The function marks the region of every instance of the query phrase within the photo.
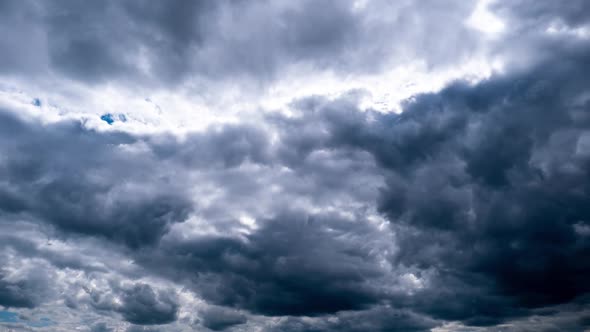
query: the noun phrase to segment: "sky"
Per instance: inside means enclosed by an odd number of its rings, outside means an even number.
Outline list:
[[[251,332],[509,332],[590,331],[590,19],[589,0],[444,0],[300,0],[296,1],[190,0],[147,1],[143,0],[0,0],[0,331],[165,332],[206,331]]]

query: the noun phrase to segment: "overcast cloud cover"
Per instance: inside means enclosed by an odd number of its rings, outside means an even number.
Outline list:
[[[590,23],[590,2],[585,0],[445,1],[324,0],[312,1],[171,0],[73,1],[0,0],[0,331],[154,332],[159,331],[285,331],[289,332],[500,331],[590,331]]]

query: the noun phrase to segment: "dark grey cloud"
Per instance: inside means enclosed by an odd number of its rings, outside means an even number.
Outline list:
[[[516,332],[533,331],[542,331],[546,332],[555,331],[582,331],[588,328],[589,324],[587,319],[588,315],[587,302],[575,303],[548,308],[534,310],[532,314],[521,319],[516,320],[509,324],[499,327],[500,331]]]
[[[361,114],[349,101],[314,98],[298,102],[295,106],[303,110],[300,117],[275,120],[283,127],[290,150],[284,154],[286,162],[295,165],[318,149],[359,149],[369,152],[387,175],[386,186],[381,193],[379,208],[392,223],[400,249],[394,260],[396,266],[414,266],[425,271],[434,271],[425,287],[410,297],[394,295],[391,302],[439,319],[463,321],[467,325],[484,326],[495,325],[510,319],[531,314],[534,308],[581,301],[579,297],[589,291],[586,281],[589,270],[587,259],[589,244],[587,233],[588,210],[585,203],[588,199],[588,153],[586,144],[588,127],[588,89],[584,73],[587,66],[587,46],[581,45],[548,61],[544,57],[536,66],[519,73],[499,75],[475,85],[458,81],[438,93],[417,96],[406,103],[404,113],[400,115]],[[312,138],[293,134],[301,128],[314,128]]]
[[[569,54],[563,54],[549,63],[545,62],[524,73],[494,77],[475,86],[458,82],[435,94],[419,96],[408,102],[402,115],[382,117],[376,124],[354,120],[352,128],[340,119],[330,120],[328,126],[336,126],[323,145],[368,149],[388,173],[387,186],[382,192],[379,207],[388,217],[396,231],[400,250],[395,259],[397,264],[435,270],[437,274],[428,287],[401,301],[419,311],[440,319],[461,320],[470,325],[493,325],[513,316],[526,315],[530,309],[572,301],[589,290],[585,281],[590,270],[585,257],[588,253],[589,239],[579,229],[587,227],[588,211],[585,203],[588,199],[588,157],[586,145],[588,126],[587,116],[588,108],[586,79],[583,73],[587,66],[587,47],[583,46]],[[382,136],[380,120],[388,122],[390,133]],[[352,131],[353,135],[339,134]]]
[[[360,243],[365,235],[368,239],[372,231],[377,238],[376,230],[357,220],[349,221],[334,215],[307,215],[294,213],[280,215],[272,220],[262,221],[261,228],[243,240],[226,237],[205,237],[184,241],[174,238],[162,243],[157,252],[146,251],[138,254],[137,261],[161,273],[189,282],[200,295],[215,304],[240,308],[262,314],[275,316],[290,315],[316,315],[344,310],[359,309],[380,301],[381,291],[378,281],[383,272],[378,266],[376,254],[371,253],[372,246]]]
[[[258,227],[242,237],[205,235],[185,238],[157,229],[155,240],[145,247],[126,241],[136,262],[151,273],[185,285],[209,303],[267,316],[312,316],[315,320],[286,319],[279,328],[293,331],[427,330],[445,320],[458,320],[469,326],[490,326],[534,314],[536,309],[568,303],[586,303],[577,298],[588,292],[588,247],[587,222],[588,119],[584,71],[585,47],[558,63],[541,65],[522,73],[500,75],[475,85],[457,82],[438,93],[421,95],[407,102],[402,115],[385,115],[355,110],[354,98],[303,100],[294,105],[302,113],[294,118],[274,117],[268,120],[279,129],[281,146],[265,147],[264,133],[248,127],[230,127],[189,138],[186,145],[162,136],[144,139],[157,161],[168,162],[178,172],[186,169],[207,170],[213,165],[240,173],[240,166],[250,161],[259,166],[286,165],[299,177],[317,177],[311,188],[339,189],[348,182],[340,176],[330,177],[339,168],[313,163],[318,151],[331,151],[330,156],[354,157],[357,150],[372,158],[386,180],[376,203],[394,231],[397,251],[379,257],[379,248],[366,243],[380,239],[380,234],[360,213],[350,218],[334,213],[308,213],[274,205],[275,217],[257,220]],[[90,294],[95,310],[120,313],[124,319],[135,324],[163,324],[175,321],[178,305],[171,297],[142,284],[121,291],[122,307],[115,306],[111,295]],[[110,160],[109,167],[118,167],[116,153],[102,151],[113,143],[130,144],[140,139],[117,133],[93,133],[71,124],[58,124],[59,131],[90,142],[85,149]],[[53,147],[52,126],[24,122],[6,114],[4,122],[7,135],[35,132],[43,143]],[[392,270],[386,275],[381,258],[396,269],[410,269],[425,285],[409,293],[392,290],[384,280],[401,276]],[[222,310],[203,314],[201,324],[216,331],[248,323],[247,315]],[[27,182],[35,182],[50,166],[3,168],[14,182],[4,190],[10,194]],[[48,223],[63,231],[102,237],[118,243],[121,239],[95,230],[83,232],[47,218]],[[30,214],[26,203],[4,203],[5,215]],[[24,287],[6,283],[6,294],[24,294]],[[140,154],[144,167],[157,162]],[[61,191],[49,186],[48,193],[59,195]],[[33,306],[24,300],[11,306]],[[34,216],[39,219],[53,215],[45,212]],[[17,146],[26,148],[26,134]],[[194,158],[191,151],[200,151],[202,158]],[[58,156],[38,158],[47,163]],[[211,148],[226,148],[210,155]],[[324,318],[336,314],[337,322]]]
[[[48,61],[47,53],[38,51],[43,48],[44,38],[44,32],[42,28],[35,24],[30,23],[39,20],[38,12],[30,1],[17,2],[6,0],[0,2],[0,17],[2,20],[2,29],[0,29],[0,46],[5,50],[0,58],[3,64],[0,67],[0,73],[4,74],[21,75],[35,75],[40,71],[44,71]],[[21,42],[26,35],[26,43]]]
[[[496,43],[494,53],[505,57],[508,70],[521,70],[542,61],[553,62],[561,56],[556,54],[555,50],[559,49],[566,57],[587,42],[587,37],[583,37],[583,31],[587,31],[590,22],[588,14],[589,10],[588,3],[584,1],[571,1],[563,6],[559,6],[549,1],[533,1],[524,0],[507,3],[499,1],[491,4],[491,10],[503,19],[508,28],[500,43]]]
[[[7,309],[14,308],[21,308],[32,309],[53,299],[55,294],[54,290],[51,283],[51,278],[55,277],[54,271],[41,264],[15,264],[14,257],[14,251],[4,246],[0,255],[0,263],[2,267],[0,270],[0,306]],[[19,269],[15,270],[15,265]]]
[[[267,164],[269,156],[264,147],[268,141],[263,131],[245,126],[229,126],[189,136],[183,144],[173,137],[157,136],[144,138],[131,136],[120,132],[102,133],[86,129],[81,123],[67,122],[47,126],[36,122],[28,122],[3,111],[0,115],[2,135],[5,139],[2,148],[7,157],[0,162],[0,174],[10,180],[0,185],[0,210],[6,216],[19,215],[45,222],[68,232],[102,237],[135,248],[156,243],[172,224],[185,221],[193,208],[189,194],[190,188],[180,176],[188,169],[234,168],[246,162]],[[148,151],[141,150],[141,144],[147,144]],[[169,163],[166,169],[162,169],[161,163]]]
[[[222,308],[223,307],[210,307],[205,310],[201,313],[202,319],[201,324],[207,328],[214,331],[222,331],[234,326],[243,324],[247,322],[247,317],[242,313]]]
[[[139,1],[130,1],[122,2],[110,1],[98,4],[83,4],[72,1],[64,1],[43,5],[40,23],[47,27],[48,51],[52,67],[66,75],[84,81],[103,81],[109,78],[127,76],[142,76],[139,64],[142,50],[148,50],[148,60],[155,68],[154,74],[160,79],[171,80],[179,76],[185,76],[187,67],[190,66],[190,51],[199,43],[201,32],[200,21],[208,15],[213,15],[217,5],[211,1],[187,1],[181,0],[165,4],[145,4]]]
[[[100,322],[95,324],[90,327],[90,332],[112,332],[113,330],[113,329],[108,327],[108,325],[104,322]]]
[[[6,278],[3,274],[0,280],[0,305],[7,308],[14,307],[22,307],[31,308],[35,306],[40,300],[37,293],[38,287],[43,287],[43,285],[38,285],[27,280],[15,280],[17,281],[6,280]]]
[[[268,329],[268,331],[286,331],[290,332],[319,331],[325,332],[334,331],[354,332],[367,331],[385,332],[408,331],[429,331],[436,326],[436,322],[426,317],[420,316],[410,312],[397,310],[390,307],[377,307],[366,311],[356,312],[346,312],[340,313],[331,319],[319,319],[315,321],[308,321],[292,317],[286,319],[273,328]]]
[[[161,332],[162,330],[161,328],[153,327],[140,326],[136,325],[130,325],[126,330],[126,332]]]
[[[515,307],[525,308],[562,303],[588,291],[584,281],[589,270],[584,258],[588,249],[588,239],[577,233],[574,224],[586,223],[588,211],[584,203],[587,193],[587,158],[581,148],[588,122],[578,119],[579,112],[587,108],[587,104],[576,105],[574,100],[586,93],[585,78],[578,74],[585,60],[585,49],[574,58],[562,58],[566,64],[544,64],[535,71],[522,76],[501,78],[469,88],[456,85],[443,90],[433,103],[429,96],[417,99],[414,106],[438,110],[441,118],[450,113],[464,118],[464,125],[456,130],[421,162],[405,179],[395,176],[384,193],[381,208],[388,216],[409,228],[408,244],[403,247],[399,259],[406,264],[422,264],[453,273],[460,272],[468,280],[483,278],[492,292],[516,302]],[[491,104],[480,104],[479,110],[464,104],[488,89],[492,91]],[[573,167],[571,173],[562,168],[565,163]],[[434,244],[419,247],[411,242]],[[495,103],[498,99],[503,101],[500,107]]]
[[[89,272],[96,271],[106,272],[107,271],[103,268],[94,264],[96,262],[89,262],[83,254],[80,247],[76,253],[45,250],[37,243],[27,238],[17,230],[13,229],[13,235],[6,235],[2,234],[0,237],[1,243],[0,247],[5,251],[14,250],[24,257],[35,257],[42,258],[49,262],[57,268],[62,269],[66,268],[87,271]],[[1,226],[8,227],[9,223],[3,223]],[[42,244],[51,245],[51,241]]]
[[[152,178],[154,169],[150,170],[144,162],[141,168],[139,159],[134,161],[128,158],[128,152],[121,149],[125,145],[134,143],[138,140],[122,133],[102,134],[84,129],[80,123],[64,123],[49,127],[34,123],[27,123],[8,113],[2,113],[0,117],[4,144],[2,148],[8,157],[1,162],[0,172],[7,181],[1,185],[0,194],[3,198],[0,209],[5,214],[23,214],[49,223],[61,229],[76,233],[100,236],[135,247],[154,243],[170,224],[183,221],[190,210],[190,202],[179,187],[174,187],[174,180],[160,174]],[[157,193],[136,185],[148,178],[159,188]]]
[[[590,12],[590,6],[586,1],[580,0],[571,1],[561,6],[549,1],[542,1],[520,0],[509,3],[500,3],[494,4],[494,9],[516,18],[522,22],[533,24],[542,24],[561,23],[571,27],[578,27],[588,23],[588,19]]]
[[[323,70],[328,69],[342,74],[375,72],[393,60],[406,61],[415,57],[423,59],[430,65],[444,64],[470,53],[468,45],[477,45],[477,34],[461,23],[474,7],[472,3],[456,1],[442,6],[433,2],[423,2],[411,5],[374,1],[356,9],[355,1],[305,1],[293,3],[226,1],[197,1],[175,0],[165,4],[148,4],[136,0],[102,2],[89,4],[64,0],[50,3],[29,0],[18,5],[4,0],[3,23],[12,33],[3,35],[7,53],[3,54],[2,70],[17,74],[37,70],[37,74],[54,73],[87,83],[103,83],[109,80],[164,85],[182,82],[187,78],[206,79],[228,79],[242,77],[262,83],[278,78],[285,67],[298,64]],[[406,43],[418,39],[423,47],[411,47]],[[447,43],[458,44],[457,49],[446,47]],[[382,18],[384,10],[391,14]],[[31,43],[20,43],[25,38]],[[20,54],[31,54],[23,58]]]
[[[75,120],[43,122],[8,106],[0,112],[0,306],[29,316],[50,314],[57,330],[61,319],[74,316],[92,331],[177,331],[193,329],[287,331],[424,331],[443,326],[466,331],[581,331],[589,326],[588,301],[590,270],[590,132],[589,49],[586,37],[552,34],[545,29],[556,21],[569,29],[586,29],[588,6],[579,0],[560,7],[545,1],[519,1],[490,7],[512,28],[490,45],[494,52],[507,57],[504,69],[477,83],[461,79],[436,92],[417,95],[404,102],[401,115],[359,109],[359,90],[338,97],[312,96],[291,102],[288,114],[277,112],[231,124],[217,125],[179,137],[171,134],[137,134],[117,130],[115,124],[104,131]],[[463,23],[474,3],[389,4],[375,0],[356,10],[352,2],[249,3],[238,1],[174,1],[166,5],[131,1],[94,3],[60,1],[52,3],[0,1],[0,25],[11,25],[18,34],[0,33],[0,46],[6,46],[1,73],[32,79],[46,71],[85,83],[157,81],[168,87],[195,76],[215,80],[251,77],[261,81],[279,78],[284,67],[300,65],[343,73],[380,71],[392,60],[416,57],[432,65],[460,62],[481,42]],[[461,41],[466,47],[455,51],[449,45]],[[28,36],[32,45],[18,42]]]
[[[137,326],[170,324],[176,321],[178,317],[179,306],[177,294],[171,289],[160,289],[144,282],[130,283],[122,283],[116,278],[92,273],[91,277],[66,290],[76,298],[69,298],[70,303],[69,307],[79,311],[89,308],[103,317],[117,318]],[[92,328],[109,330],[106,322],[95,323]],[[96,287],[97,282],[104,283],[105,287]],[[82,290],[86,296],[82,297],[78,295]]]
[[[153,152],[158,160],[170,160],[181,165],[191,168],[207,168],[211,169],[218,168],[222,169],[238,167],[244,163],[267,164],[272,163],[270,137],[264,130],[250,125],[226,125],[219,127],[214,127],[204,133],[195,133],[183,139],[182,143],[175,137],[171,135],[164,135],[148,138]]]
[[[160,291],[155,291],[147,284],[136,284],[131,288],[124,291],[122,298],[122,307],[119,309],[124,319],[131,323],[141,325],[158,325],[173,322],[177,317],[178,305],[173,294]]]

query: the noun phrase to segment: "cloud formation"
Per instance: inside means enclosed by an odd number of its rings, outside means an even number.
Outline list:
[[[0,326],[19,331],[255,331],[582,331],[589,328],[590,230],[590,120],[588,5],[582,0],[558,7],[546,1],[491,2],[485,9],[505,26],[496,34],[473,28],[473,12],[484,7],[478,2],[439,2],[305,1],[295,3],[226,1],[175,1],[152,4],[131,0],[99,3],[21,1],[0,1],[0,44],[8,50],[1,55],[0,75],[6,82],[0,89]],[[363,104],[369,89],[347,90],[335,95],[313,94],[295,98],[276,109],[247,109],[252,105],[232,104],[239,116],[224,118],[224,109],[214,109],[215,120],[201,126],[185,122],[177,129],[138,130],[142,112],[126,117],[128,110],[114,110],[108,106],[111,94],[102,95],[106,107],[93,117],[58,102],[83,99],[87,90],[104,93],[109,86],[131,93],[172,93],[181,86],[204,87],[202,93],[236,83],[261,95],[280,86],[295,74],[304,79],[326,71],[343,80],[406,66],[411,59],[423,62],[434,80],[441,69],[454,70],[465,61],[482,55],[495,71],[475,77],[463,76],[434,91],[420,91],[398,105],[402,112],[378,110]],[[144,97],[163,122],[176,112]],[[35,94],[41,85],[56,99],[41,99]],[[194,121],[199,122],[200,109],[194,108]],[[184,89],[174,100],[188,97]]]
[[[300,65],[346,73],[380,70],[390,60],[390,56],[400,59],[417,56],[434,65],[448,62],[469,52],[467,47],[453,51],[445,45],[445,41],[477,44],[476,33],[459,24],[472,8],[473,4],[455,0],[444,7],[434,2],[390,4],[382,1],[362,3],[351,1],[303,1],[295,3],[281,3],[267,2],[252,4],[240,1],[195,1],[175,0],[167,4],[148,4],[132,1],[110,1],[94,4],[80,4],[74,1],[60,1],[56,3],[29,1],[18,4],[8,1],[3,4],[6,25],[15,24],[19,27],[16,35],[3,38],[7,49],[17,49],[6,54],[3,69],[17,74],[28,71],[26,67],[36,67],[43,71],[90,83],[107,82],[111,80],[173,84],[191,78],[213,80],[242,76],[265,80],[276,80],[286,66]],[[416,48],[409,42],[414,39],[424,40],[424,48]],[[35,38],[27,46],[18,41],[26,38]],[[41,55],[22,58],[21,53],[37,53]],[[445,32],[451,32],[446,39],[439,38]],[[386,10],[390,15],[379,15]]]

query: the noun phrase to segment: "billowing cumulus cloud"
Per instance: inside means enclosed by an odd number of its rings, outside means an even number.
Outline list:
[[[547,1],[480,1],[422,2],[351,1],[247,2],[241,1],[99,2],[0,1],[0,99],[0,327],[16,331],[345,331],[583,331],[590,328],[590,164],[589,7],[583,0],[557,5]],[[392,90],[383,104],[367,103],[378,87]]]
[[[124,291],[122,298],[124,303],[120,310],[124,318],[131,323],[145,325],[164,324],[174,321],[176,317],[178,305],[174,300],[172,295],[161,292],[156,293],[148,284],[137,284],[132,288]]]

